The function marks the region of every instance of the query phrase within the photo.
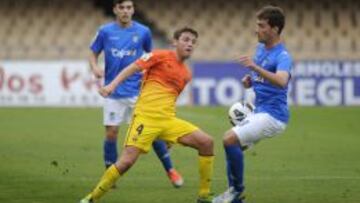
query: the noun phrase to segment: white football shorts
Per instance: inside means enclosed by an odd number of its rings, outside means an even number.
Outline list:
[[[267,113],[250,113],[244,120],[234,127],[232,129],[235,133],[243,146],[251,147],[262,139],[266,138],[270,138],[274,136],[283,132],[286,128],[286,124],[276,119]]]
[[[126,122],[129,123],[131,118],[132,112],[135,104],[138,97],[134,97],[117,99],[105,98],[103,109],[103,122],[104,126],[118,126],[122,123]]]

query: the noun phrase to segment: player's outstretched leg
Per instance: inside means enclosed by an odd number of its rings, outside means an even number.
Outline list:
[[[118,160],[115,164],[110,166],[105,172],[100,180],[94,190],[80,201],[80,203],[91,203],[96,201],[102,197],[115,183],[121,176],[125,174],[125,172],[131,168],[141,153],[140,149],[131,146],[127,146],[123,151],[120,158]]]
[[[213,197],[210,191],[211,183],[213,172],[214,153],[213,146],[213,140],[210,136],[203,132],[199,130],[179,138],[178,141],[182,144],[194,148],[198,150],[199,158],[200,185],[198,195],[197,203],[211,203],[213,198]]]
[[[175,188],[178,188],[182,186],[183,185],[184,181],[182,177],[178,171],[173,167],[169,151],[167,145],[164,141],[160,140],[155,140],[152,145],[154,150],[155,151],[163,166],[171,182]]]

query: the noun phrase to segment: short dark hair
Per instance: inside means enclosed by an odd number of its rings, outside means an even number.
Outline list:
[[[259,20],[267,20],[269,25],[272,27],[278,27],[278,33],[279,35],[282,31],[284,27],[285,23],[285,16],[283,10],[279,7],[269,5],[262,8],[258,11],[256,15]]]
[[[134,3],[132,4],[135,4],[134,0],[113,0],[113,4],[114,6],[118,4],[120,4],[126,1],[130,1]]]
[[[173,39],[174,39],[178,40],[180,37],[182,33],[187,32],[191,33],[192,34],[197,38],[198,38],[198,34],[199,35],[197,31],[195,29],[188,27],[184,27],[182,28],[181,28],[175,31],[173,35]]]

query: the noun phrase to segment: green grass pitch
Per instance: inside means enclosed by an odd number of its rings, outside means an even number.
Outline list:
[[[295,107],[291,109],[292,115],[290,124],[285,133],[275,138],[264,140],[246,153],[246,194],[248,203],[360,203],[360,107],[315,108]],[[104,171],[102,160],[103,129],[102,124],[102,110],[97,108],[0,108],[0,202],[9,203],[75,203],[92,189]],[[195,203],[198,182],[197,155],[194,150],[176,145],[172,150],[172,157],[175,165],[185,178],[185,186],[180,189],[173,189],[153,152],[141,157],[137,163],[117,184],[117,189],[111,191],[100,201],[107,203]],[[223,132],[230,127],[227,121],[227,109],[223,107],[183,107],[178,109],[178,116],[196,124],[215,138],[216,156],[213,185],[213,191],[218,194],[226,189],[224,154],[221,143]],[[119,140],[122,145],[125,128]]]

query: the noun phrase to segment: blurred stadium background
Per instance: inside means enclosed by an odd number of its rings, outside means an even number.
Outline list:
[[[98,27],[102,24],[112,20],[112,4],[110,0],[75,0],[0,0],[0,60],[1,88],[0,105],[7,106],[65,106],[99,106],[102,100],[96,93],[97,84],[89,74],[87,62],[88,47]],[[334,106],[341,105],[360,105],[360,85],[358,79],[360,75],[360,43],[357,39],[360,34],[360,1],[346,0],[335,2],[330,0],[310,1],[278,1],[269,1],[284,8],[287,18],[283,39],[291,52],[295,60],[294,77],[290,92],[292,104],[309,106],[318,105]],[[138,0],[137,5],[136,19],[150,26],[153,32],[155,48],[165,48],[175,28],[186,25],[192,26],[199,30],[201,38],[192,61],[194,72],[194,85],[191,89],[194,94],[194,103],[202,105],[228,105],[244,97],[246,93],[237,81],[245,72],[233,75],[240,70],[233,60],[235,56],[246,53],[250,54],[256,44],[254,33],[255,20],[254,16],[257,9],[270,2],[261,0],[251,1],[228,1],[214,0],[210,3],[205,0],[192,1],[188,0],[175,1],[165,0],[156,1]],[[189,103],[187,96],[179,103]]]
[[[140,0],[137,3],[137,18],[150,25],[159,41],[156,45],[161,46],[162,42],[171,38],[172,30],[181,25],[189,25],[198,29],[201,35],[201,42],[194,58],[196,60],[229,60],[233,53],[246,52],[254,45],[255,41],[252,34],[254,29],[254,15],[256,10],[263,5],[270,2],[281,6],[286,11],[287,21],[284,36],[284,40],[296,59],[358,59],[360,50],[360,42],[356,39],[360,34],[360,2],[355,0],[346,0],[340,1],[324,0],[314,1],[310,0],[298,1],[266,1],[262,0],[246,1],[229,0],[229,1],[214,0],[210,3],[205,0],[192,1],[188,0],[175,1],[167,0],[152,1]],[[35,60],[84,59],[87,55],[89,43],[94,35],[98,26],[103,23],[111,20],[111,1],[72,0],[0,0],[0,18],[1,28],[0,32],[1,46],[0,55],[2,59],[11,59],[15,60],[24,59]]]
[[[216,141],[217,161],[215,167],[214,192],[221,192],[225,187],[224,159],[221,144],[221,134],[231,126],[227,122],[227,106],[247,96],[247,92],[241,86],[239,80],[246,72],[232,60],[235,55],[251,52],[256,44],[256,38],[253,33],[255,23],[254,15],[257,9],[269,3],[280,6],[284,9],[287,19],[283,38],[295,60],[293,76],[289,96],[293,114],[289,128],[284,135],[248,152],[247,174],[249,203],[339,203],[360,203],[360,167],[358,159],[360,152],[359,124],[360,110],[360,0],[317,0],[290,1],[282,0],[227,0],[178,0],[137,0],[136,19],[150,26],[153,32],[155,48],[166,48],[174,28],[189,24],[200,31],[199,45],[191,62],[194,75],[193,83],[182,96],[178,104],[195,104],[191,107],[180,107],[179,115],[197,124],[213,135]],[[99,26],[111,20],[111,0],[0,0],[0,201],[10,203],[32,202],[37,203],[75,202],[92,187],[102,173],[101,152],[102,132],[100,108],[82,108],[87,107],[100,107],[102,102],[96,91],[100,83],[91,76],[87,63],[88,47]],[[146,156],[117,190],[107,197],[103,202],[138,203],[151,201],[155,203],[171,202],[175,203],[194,202],[197,180],[195,165],[194,152],[179,148],[174,149],[173,154],[177,167],[185,174],[186,186],[180,190],[171,190],[154,156]],[[141,195],[137,192],[140,184],[143,188]]]

